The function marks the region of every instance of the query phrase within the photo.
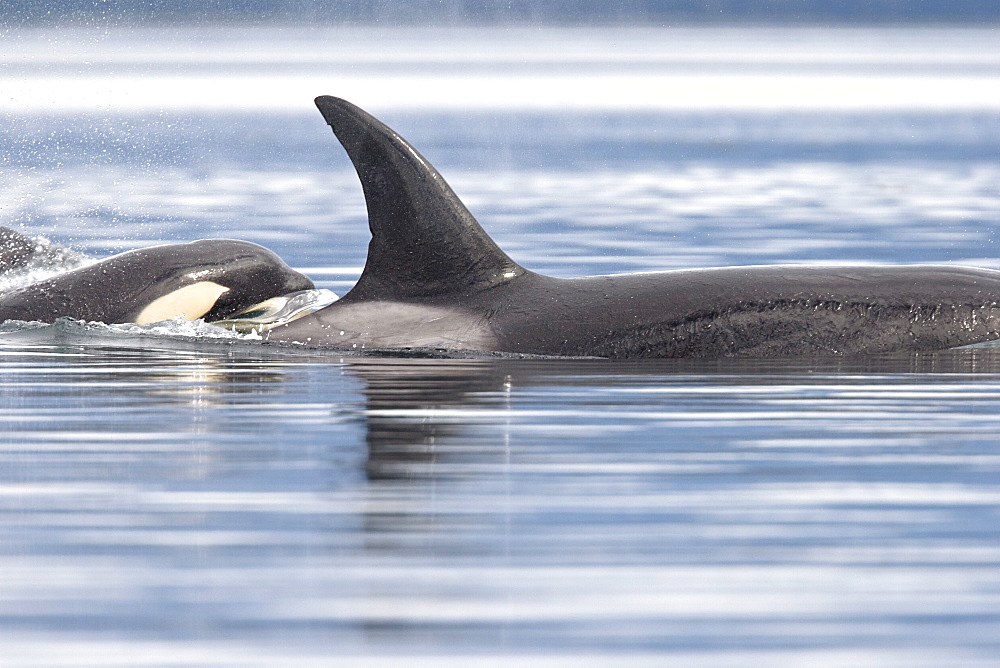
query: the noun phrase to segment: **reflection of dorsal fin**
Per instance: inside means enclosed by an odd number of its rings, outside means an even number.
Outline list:
[[[381,122],[345,100],[323,95],[315,100],[318,108],[346,150],[357,171],[364,190],[372,236],[364,272],[347,297],[358,299],[414,298],[476,293],[526,272],[492,241],[437,171],[405,140]]]

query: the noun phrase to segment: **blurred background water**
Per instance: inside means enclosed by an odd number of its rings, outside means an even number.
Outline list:
[[[248,665],[405,663],[731,665],[992,665],[1000,649],[1000,483],[1000,359],[992,348],[863,360],[652,362],[366,359],[278,349],[240,340],[207,340],[189,332],[133,334],[63,322],[51,327],[4,326],[0,336],[0,663],[6,665]],[[346,157],[310,102],[318,93],[344,96],[388,122],[435,164],[503,248],[529,268],[561,276],[730,264],[850,262],[961,262],[997,268],[1000,215],[1000,44],[992,27],[339,27],[265,26],[35,27],[6,31],[0,73],[0,221],[95,256],[169,240],[232,236],[265,244],[325,286],[343,294],[360,274],[368,238],[361,189]]]

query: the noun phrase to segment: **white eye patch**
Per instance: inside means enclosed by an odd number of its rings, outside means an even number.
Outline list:
[[[186,320],[194,320],[206,314],[215,304],[219,297],[230,289],[210,281],[203,281],[177,289],[154,300],[145,307],[138,315],[135,320],[135,324],[147,324],[175,318],[179,316]]]

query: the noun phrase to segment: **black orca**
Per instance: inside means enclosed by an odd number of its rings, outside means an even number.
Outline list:
[[[268,331],[267,339],[343,349],[427,349],[555,356],[592,356],[609,358],[850,355],[943,349],[1000,338],[1000,271],[952,266],[792,266],[736,267],[561,279],[544,276],[521,267],[496,245],[429,162],[395,132],[364,111],[342,99],[322,95],[315,102],[356,167],[367,203],[371,238],[366,265],[357,285],[338,301],[310,315]]]
[[[11,320],[51,322],[61,317],[108,323],[132,323],[145,324],[178,317],[190,320],[202,318],[208,321],[222,320],[257,303],[292,292],[312,289],[314,285],[310,279],[288,267],[277,255],[265,248],[249,242],[222,239],[163,245],[131,251],[0,294],[0,321]],[[0,270],[24,267],[30,262],[36,245],[32,240],[8,228],[0,228]]]
[[[35,241],[9,228],[0,226],[0,272],[23,267],[27,265],[36,252],[36,245]]]

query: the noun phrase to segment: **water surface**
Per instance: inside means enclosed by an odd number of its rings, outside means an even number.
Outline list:
[[[58,663],[248,664],[405,657],[462,663],[473,657],[551,663],[599,662],[625,656],[654,663],[667,657],[696,665],[839,663],[987,666],[1000,648],[997,523],[1000,362],[993,348],[870,360],[673,362],[353,359],[270,353],[248,343],[108,345],[55,338],[3,348],[2,547],[4,656]]]
[[[588,664],[986,666],[1000,653],[1000,544],[995,531],[1000,505],[1000,360],[994,347],[869,359],[648,361],[361,358],[208,336],[204,327],[112,329],[65,322],[45,327],[0,328],[0,655],[4,665],[127,665]],[[340,94],[380,114],[438,167],[497,241],[525,266],[560,276],[732,264],[855,262],[959,262],[998,267],[1000,52],[990,30],[568,32],[408,34],[355,33],[123,32],[25,36],[4,41],[0,221],[95,256],[165,241],[231,236],[264,243],[325,286],[343,294],[360,274],[368,238],[361,190],[346,158],[308,100],[319,93]]]

